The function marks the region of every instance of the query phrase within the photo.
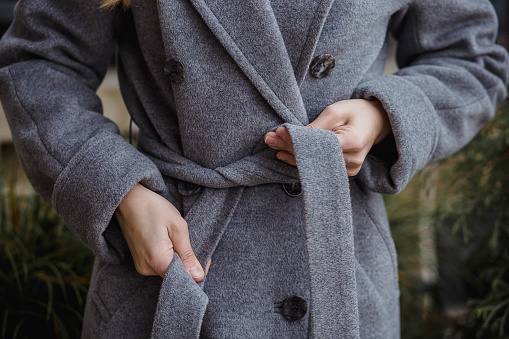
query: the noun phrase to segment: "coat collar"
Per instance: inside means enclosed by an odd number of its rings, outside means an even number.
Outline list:
[[[299,125],[308,123],[307,114],[299,88],[298,80],[302,82],[306,72],[329,8],[334,0],[323,0],[318,7],[295,74],[269,0],[234,0],[228,1],[206,0],[188,0],[196,9],[212,32],[252,83],[280,117],[287,122]],[[159,0],[158,6],[160,18],[167,17],[172,9],[171,1]],[[170,33],[163,30],[163,42],[166,34]]]

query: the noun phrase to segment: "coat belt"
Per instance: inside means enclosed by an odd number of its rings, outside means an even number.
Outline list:
[[[309,338],[359,338],[359,317],[357,296],[352,215],[348,177],[340,145],[335,134],[331,131],[309,128],[285,123],[292,139],[297,163],[297,169],[274,160],[274,152],[261,144],[258,152],[226,166],[214,169],[205,168],[175,152],[165,150],[154,141],[140,138],[140,149],[149,155],[160,169],[161,174],[205,186],[205,188],[186,216],[193,250],[203,266],[210,259],[242,195],[244,187],[270,183],[292,183],[299,177],[303,193],[306,237],[310,283],[310,321]],[[152,332],[152,338],[198,338],[208,299],[203,290],[205,280],[197,284],[186,272],[179,258],[176,254],[164,277],[159,297]]]

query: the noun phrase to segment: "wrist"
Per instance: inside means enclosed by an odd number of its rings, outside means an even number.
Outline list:
[[[373,106],[378,114],[379,121],[377,125],[378,127],[378,133],[373,144],[377,144],[380,142],[392,132],[392,128],[390,122],[387,112],[379,100],[375,99],[370,101]]]
[[[123,198],[117,207],[116,212],[116,214],[124,214],[129,210],[131,205],[132,205],[133,200],[134,202],[144,188],[141,184],[137,183],[134,187],[132,187],[129,191]]]

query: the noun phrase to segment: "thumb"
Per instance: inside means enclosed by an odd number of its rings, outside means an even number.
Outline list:
[[[205,274],[203,269],[201,265],[197,259],[194,252],[190,249],[178,254],[186,270],[191,277],[197,282],[203,280]]]
[[[179,256],[186,270],[192,278],[196,281],[200,281],[204,278],[205,274],[201,265],[195,255],[191,247],[188,231],[186,226],[186,230],[174,235],[172,239],[174,246],[174,250]]]

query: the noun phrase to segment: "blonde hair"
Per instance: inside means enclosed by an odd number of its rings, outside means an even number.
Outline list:
[[[106,8],[111,9],[122,3],[122,7],[125,9],[127,9],[129,8],[131,4],[131,0],[103,0],[101,5],[100,8]]]

